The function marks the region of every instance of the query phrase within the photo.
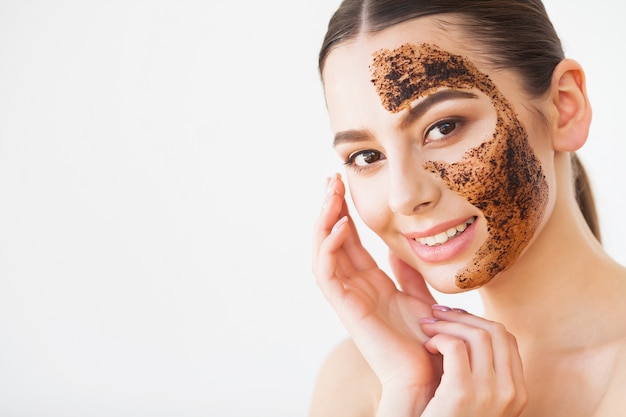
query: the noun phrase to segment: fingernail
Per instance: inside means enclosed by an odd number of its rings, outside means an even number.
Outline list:
[[[347,222],[348,219],[347,216],[343,216],[333,227],[331,231],[331,233],[332,233],[338,230],[343,224]]]
[[[326,207],[330,198],[330,197],[333,193],[334,178],[332,177],[327,177],[326,182],[326,188],[325,197],[324,201],[322,205],[322,209],[323,211]]]
[[[337,177],[336,173],[335,175],[332,176],[327,178],[327,183],[326,194],[327,196],[332,194],[334,191],[334,187]]]
[[[453,308],[452,310],[456,312],[463,313],[469,313],[465,310],[460,308]]]
[[[446,312],[451,310],[451,308],[443,305],[435,304],[436,305],[432,305],[432,309],[434,310],[443,311],[441,312]]]
[[[421,318],[419,319],[419,323],[426,324],[431,324],[436,322],[439,321],[438,319],[430,317],[424,317],[426,318]]]

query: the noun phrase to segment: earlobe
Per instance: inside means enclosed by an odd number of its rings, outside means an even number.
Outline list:
[[[592,113],[586,90],[585,77],[583,69],[577,62],[570,59],[565,59],[558,64],[553,73],[552,82],[552,100],[557,112],[557,117],[554,123],[554,150],[566,152],[574,152],[583,146],[588,136]]]

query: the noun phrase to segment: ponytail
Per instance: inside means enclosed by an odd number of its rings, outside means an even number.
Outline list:
[[[596,238],[601,242],[601,236],[598,218],[589,179],[585,170],[578,156],[574,153],[572,156],[572,169],[574,174],[576,199],[580,209],[589,227]]]

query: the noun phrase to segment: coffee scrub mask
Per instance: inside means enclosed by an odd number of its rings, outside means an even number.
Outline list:
[[[531,240],[543,217],[548,201],[548,187],[540,162],[531,148],[526,131],[518,119],[512,107],[486,74],[482,73],[468,60],[462,56],[451,54],[431,44],[405,44],[394,50],[383,49],[375,53],[371,67],[372,80],[384,108],[390,112],[397,113],[410,107],[413,101],[442,89],[465,90],[478,90],[489,97],[498,117],[492,139],[466,151],[458,162],[430,161],[424,164],[423,168],[443,180],[447,187],[462,196],[483,213],[487,223],[488,237],[479,249],[472,261],[456,273],[455,282],[460,289],[468,289],[480,287],[515,263]]]

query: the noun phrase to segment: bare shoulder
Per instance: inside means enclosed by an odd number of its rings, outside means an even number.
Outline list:
[[[328,355],[320,371],[313,396],[309,417],[363,417],[374,416],[380,396],[380,385],[377,378],[353,342],[348,338],[336,346]]]
[[[624,399],[626,396],[626,336],[622,335],[621,340],[615,343],[615,353],[611,361],[611,369],[606,374],[604,381],[597,381],[598,385],[605,388],[599,406],[593,415],[599,417],[605,416],[626,417],[626,409],[624,409]]]
[[[611,294],[609,301],[612,308],[611,314],[605,314],[606,325],[606,332],[612,335],[612,342],[607,344],[606,348],[601,351],[609,360],[606,374],[602,379],[605,383],[605,389],[600,406],[594,416],[619,416],[626,417],[626,410],[623,405],[626,394],[626,321],[623,319],[626,315],[626,305],[623,301],[626,296],[626,268],[620,266],[617,273],[615,275],[621,285],[615,285]],[[598,385],[602,386],[601,381],[598,381]]]

